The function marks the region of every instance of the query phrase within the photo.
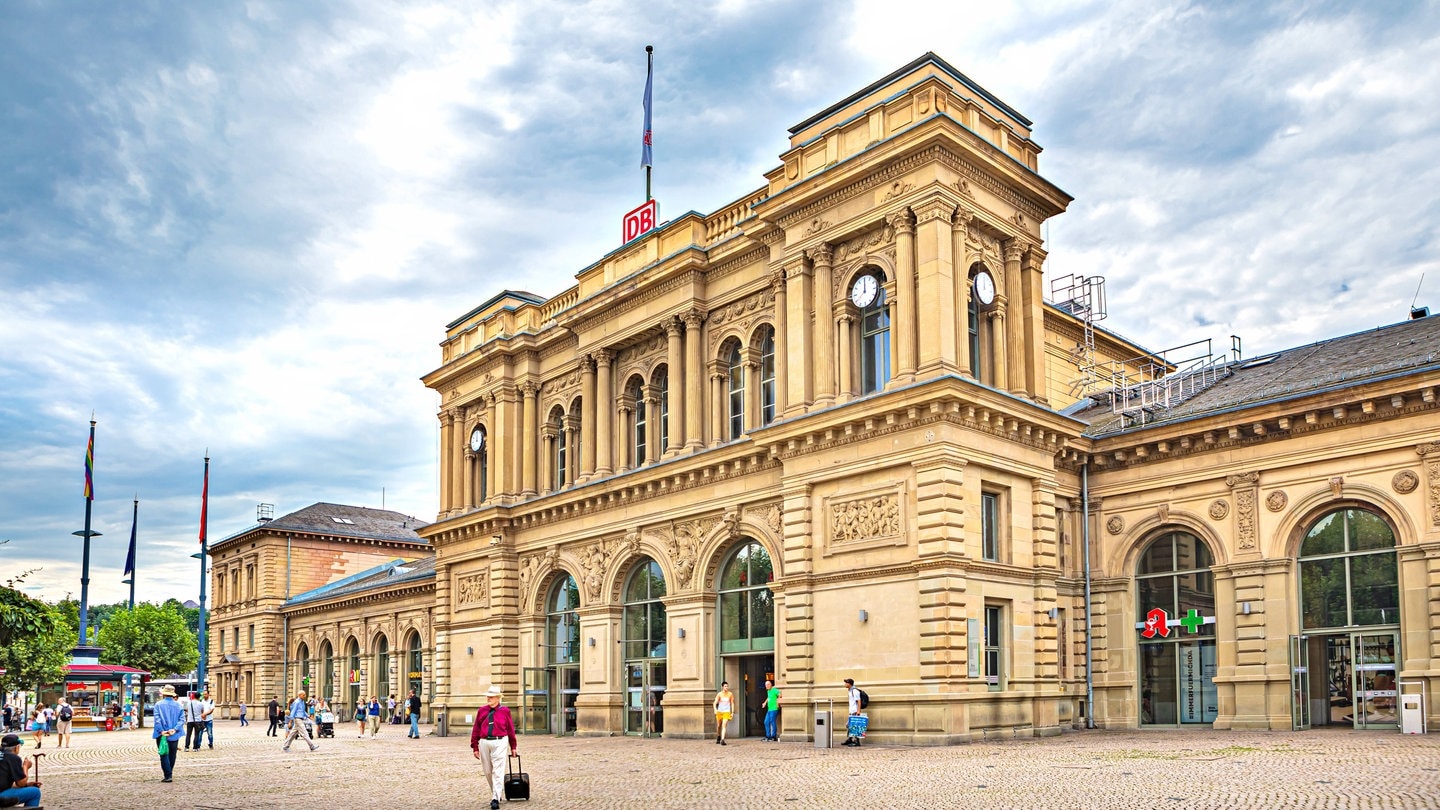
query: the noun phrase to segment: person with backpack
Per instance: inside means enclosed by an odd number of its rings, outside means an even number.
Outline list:
[[[57,721],[56,725],[57,741],[57,746],[61,748],[68,748],[71,740],[74,709],[69,703],[67,697],[61,696],[57,708]]]
[[[861,712],[868,707],[869,697],[864,691],[855,686],[855,681],[849,677],[843,680],[847,690],[848,715],[851,719],[847,720],[847,738],[843,745],[855,747],[859,747],[866,727],[868,727],[868,717]]]

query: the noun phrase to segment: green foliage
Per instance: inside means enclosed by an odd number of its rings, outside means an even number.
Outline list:
[[[62,681],[76,635],[67,626],[61,613],[56,607],[29,597],[12,588],[0,586],[0,667],[7,671],[0,678],[0,690],[31,689],[41,684]]]
[[[88,621],[87,626],[90,636],[89,643],[96,644],[98,630],[115,611],[125,609],[128,605],[128,601],[109,604],[92,604],[88,606]],[[77,600],[67,597],[56,605],[63,615],[66,622],[72,633],[78,638],[79,628],[79,604]]]
[[[172,597],[163,602],[161,607],[174,612],[183,618],[189,631],[193,635],[198,634],[199,622],[199,608],[186,608],[179,600]]]
[[[133,611],[122,608],[112,613],[99,632],[102,662],[147,670],[156,678],[188,672],[198,664],[199,654],[195,633],[187,627],[185,619],[180,613],[168,607],[139,602]]]

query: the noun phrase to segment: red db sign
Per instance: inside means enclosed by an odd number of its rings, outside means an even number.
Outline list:
[[[658,204],[656,200],[651,199],[626,214],[622,222],[622,242],[626,243],[655,228],[657,223]]]

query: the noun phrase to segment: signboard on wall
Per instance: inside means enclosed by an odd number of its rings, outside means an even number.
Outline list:
[[[1185,723],[1209,723],[1214,721],[1218,714],[1218,696],[1214,681],[1216,666],[1216,648],[1214,644],[1200,643],[1187,643],[1180,646],[1179,665],[1180,687],[1180,722]]]

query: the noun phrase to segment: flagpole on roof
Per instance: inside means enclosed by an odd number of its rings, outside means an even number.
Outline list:
[[[644,108],[644,125],[642,143],[642,162],[646,171],[646,202],[652,199],[651,181],[653,164],[652,147],[652,95],[653,73],[653,46],[646,45],[647,59],[647,78],[645,87],[643,104]]]

